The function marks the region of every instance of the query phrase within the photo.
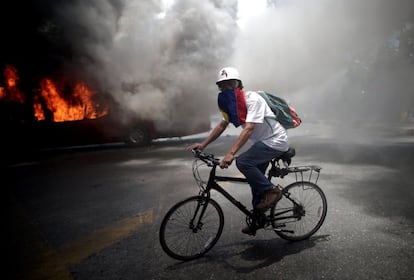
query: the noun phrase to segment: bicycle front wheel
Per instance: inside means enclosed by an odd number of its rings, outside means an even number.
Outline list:
[[[215,200],[200,196],[193,196],[174,205],[167,213],[162,221],[159,233],[159,239],[162,247],[166,254],[173,258],[186,261],[195,259],[202,256],[212,248],[216,244],[220,237],[224,226],[224,216],[221,208]]]
[[[327,211],[327,200],[322,190],[315,183],[304,181],[299,181],[291,184],[283,189],[284,196],[271,210],[270,214],[272,218],[272,226],[277,234],[284,239],[292,241],[297,241],[306,239],[313,235],[322,225],[325,219]]]

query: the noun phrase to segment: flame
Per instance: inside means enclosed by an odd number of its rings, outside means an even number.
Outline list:
[[[6,65],[4,72],[5,81],[6,87],[0,87],[0,99],[6,99],[11,102],[24,103],[25,101],[25,97],[23,93],[19,90],[17,86],[19,79],[17,75],[17,71],[16,68],[10,65]]]
[[[7,95],[6,93],[6,89],[4,87],[0,87],[0,99],[5,99]]]
[[[98,103],[94,103],[91,101],[93,97],[94,93],[91,89],[89,89],[85,83],[80,82],[75,86],[74,91],[74,97],[78,98],[84,106],[84,111],[85,113],[84,118],[93,119],[95,119],[103,116],[107,114],[108,114],[108,109],[104,109],[102,110],[98,107],[100,107]]]
[[[45,78],[40,80],[40,95],[33,95],[33,105],[34,117],[39,121],[46,120],[45,110],[51,113],[51,121],[58,122],[79,120],[88,119],[95,119],[107,115],[110,110],[105,107],[101,107],[99,103],[95,102],[93,98],[96,93],[92,90],[83,82],[76,83],[70,95],[64,96],[62,83],[58,83],[50,78]],[[25,95],[18,89],[19,79],[16,68],[8,64],[4,70],[5,82],[5,87],[0,87],[0,99],[4,99],[8,101],[22,103],[23,105],[26,101]]]
[[[61,90],[59,90],[54,82],[49,77],[41,80],[40,84],[41,86],[41,94],[45,102],[47,107],[53,114],[53,121],[57,122],[78,120],[87,119],[94,119],[108,114],[108,109],[106,108],[101,110],[97,104],[95,105],[92,100],[94,93],[85,83],[81,82],[76,84],[71,95],[71,99],[70,101],[62,97]],[[34,107],[35,111],[35,115],[39,120],[44,119],[44,114],[42,110],[42,106],[37,102],[35,102]]]
[[[38,121],[40,121],[45,120],[45,116],[43,111],[42,106],[39,100],[38,96],[35,96],[33,108],[34,108],[34,115]]]

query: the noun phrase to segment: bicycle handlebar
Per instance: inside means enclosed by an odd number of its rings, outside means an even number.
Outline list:
[[[192,154],[193,152],[194,157],[198,158],[204,162],[209,166],[216,166],[220,164],[220,160],[213,155],[214,154],[209,154],[205,153],[198,149],[192,149]]]

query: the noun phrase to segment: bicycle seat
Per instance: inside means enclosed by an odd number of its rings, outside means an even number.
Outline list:
[[[287,165],[289,165],[291,164],[291,160],[295,155],[295,148],[289,148],[288,151],[287,151],[280,156],[281,157],[274,158],[274,161],[282,160],[282,161],[287,163]]]

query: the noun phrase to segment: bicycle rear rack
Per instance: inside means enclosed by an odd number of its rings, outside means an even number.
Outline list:
[[[294,172],[296,181],[308,181],[317,184],[319,178],[320,172],[322,168],[320,166],[314,165],[298,166],[281,168],[279,165],[272,165],[271,169],[269,171],[269,177],[278,177],[283,178],[287,175]]]

